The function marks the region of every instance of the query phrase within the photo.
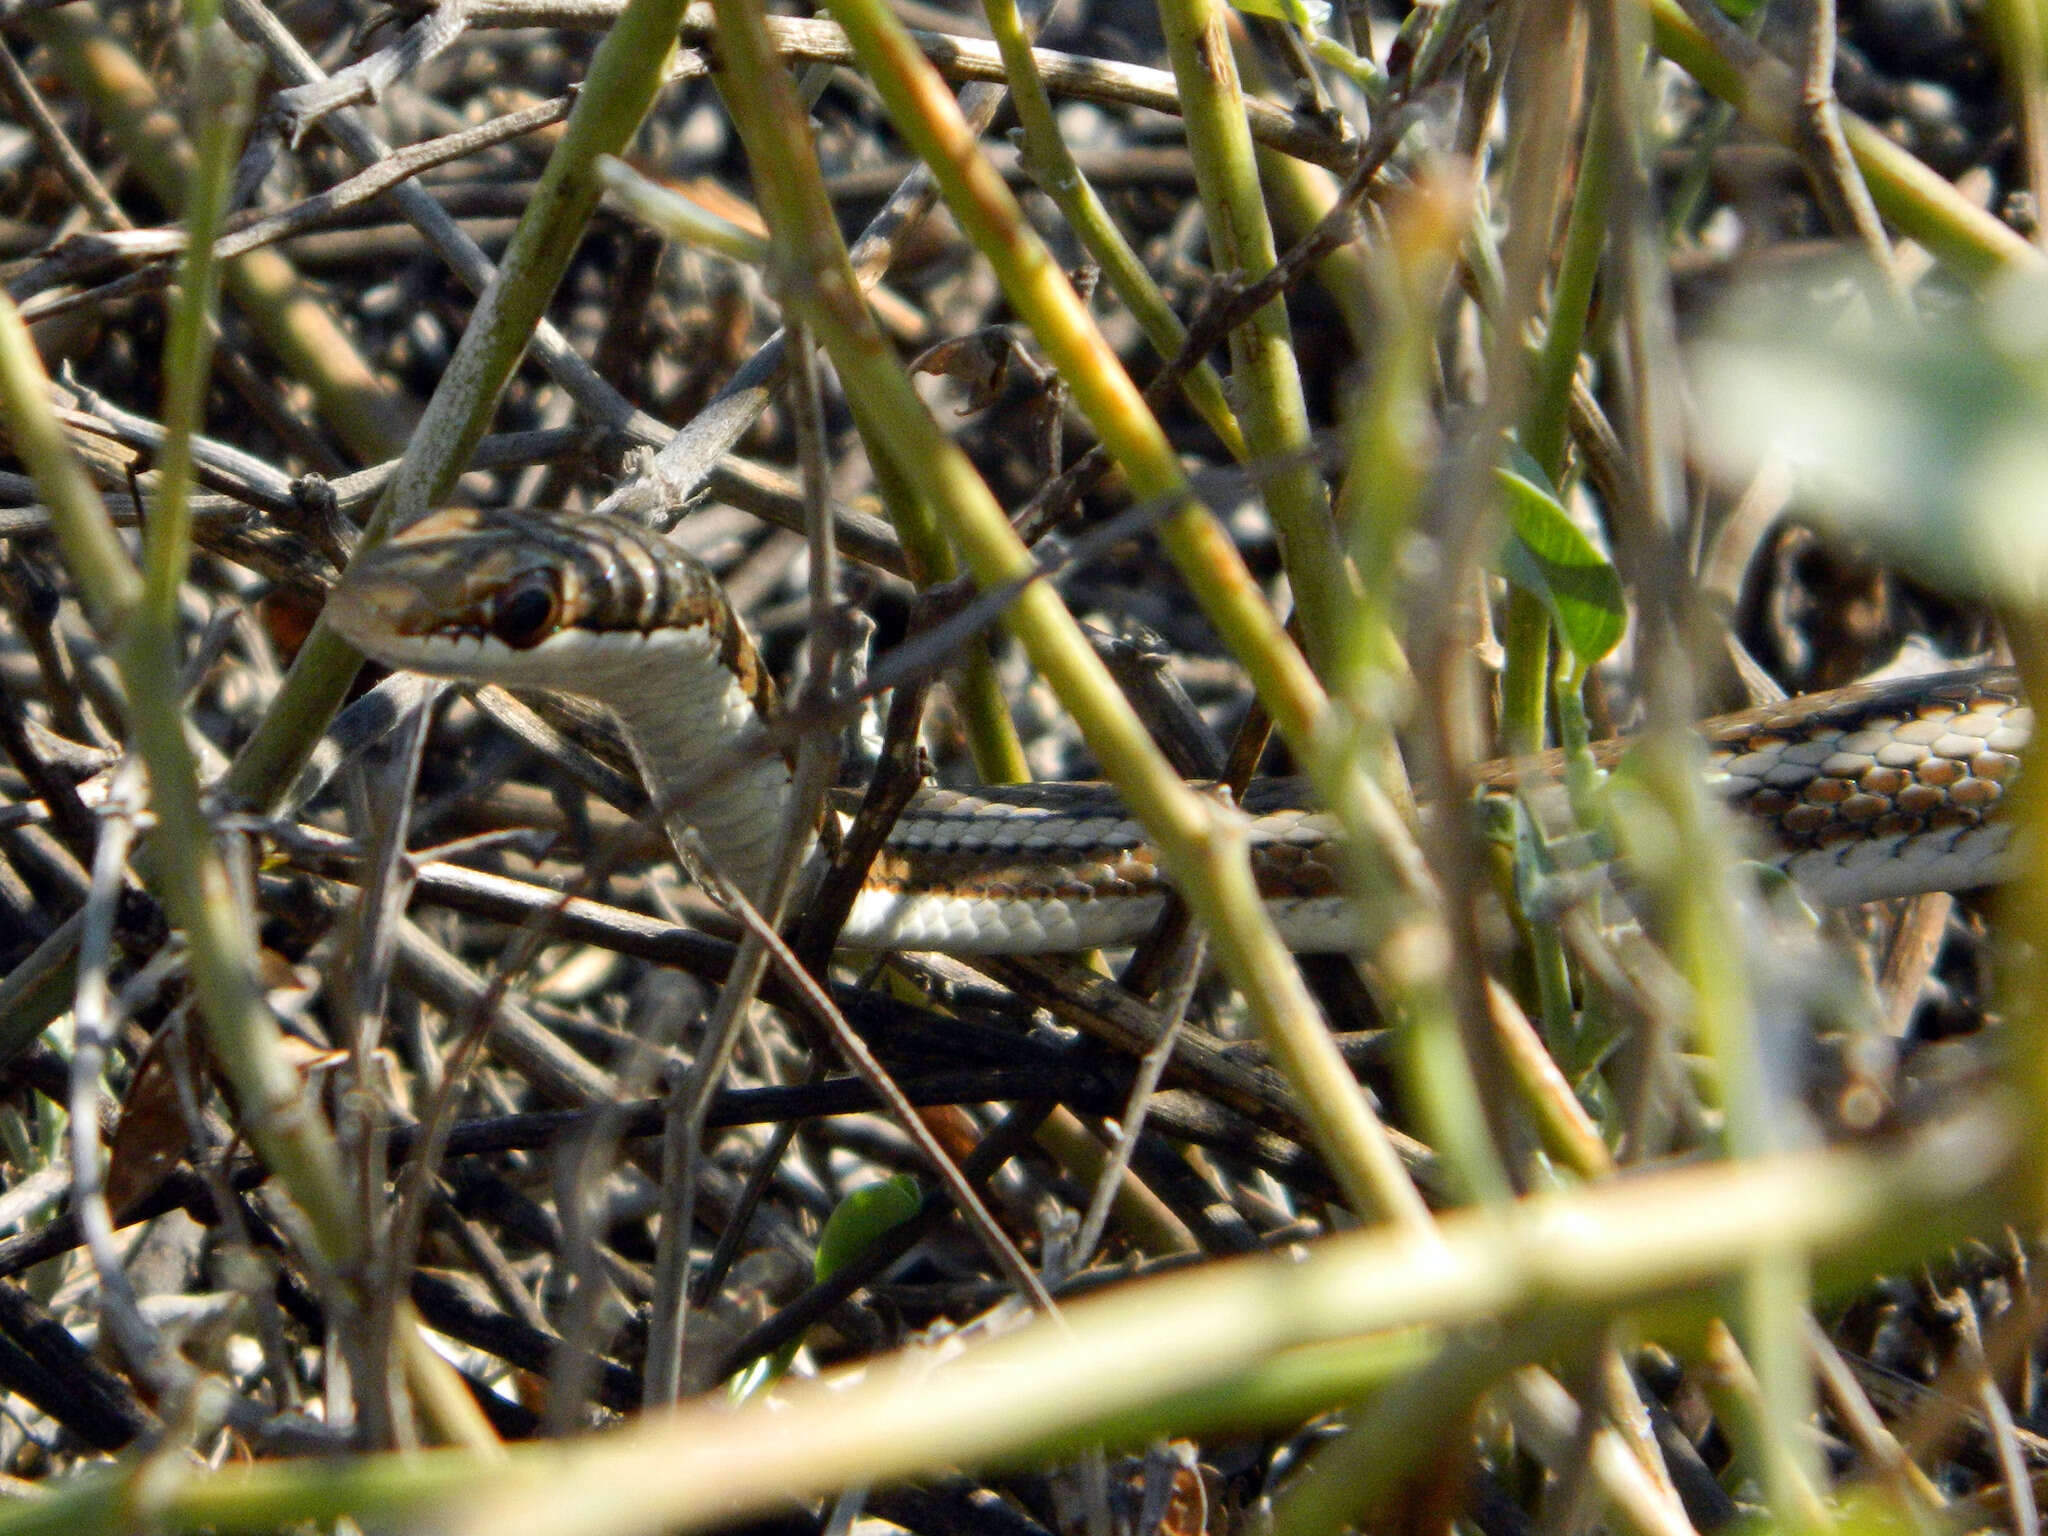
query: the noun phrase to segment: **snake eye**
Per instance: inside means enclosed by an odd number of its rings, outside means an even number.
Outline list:
[[[492,608],[488,626],[494,637],[511,648],[519,650],[529,649],[546,639],[553,629],[558,609],[558,600],[553,584],[544,578],[533,578],[513,586]]]

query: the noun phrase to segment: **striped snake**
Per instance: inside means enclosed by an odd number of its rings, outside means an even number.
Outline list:
[[[454,510],[434,515],[355,561],[327,607],[337,631],[373,659],[426,674],[582,695],[615,711],[649,790],[697,833],[723,870],[751,895],[763,887],[792,780],[787,762],[771,753],[705,783],[705,767],[737,733],[773,708],[773,687],[750,637],[708,569],[668,540],[615,519]],[[1987,668],[1867,685],[1788,700],[1703,723],[1710,779],[1753,832],[1758,855],[1786,870],[1814,900],[1837,906],[1997,880],[2011,829],[1997,812],[2033,723],[2012,671]],[[1166,881],[1141,832],[1106,784],[1040,784],[1010,788],[921,790],[897,824],[854,907],[842,941],[858,947],[1031,954],[1128,943],[1148,930],[1164,905]],[[1338,884],[1334,820],[1309,806],[1297,781],[1257,782],[1245,797],[1255,874],[1283,938],[1297,950],[1343,950],[1353,933]],[[1517,770],[1503,763],[1480,771],[1488,792],[1513,788]]]

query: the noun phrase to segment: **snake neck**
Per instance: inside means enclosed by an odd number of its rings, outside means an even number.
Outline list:
[[[683,632],[666,649],[664,665],[610,678],[585,673],[576,686],[609,706],[618,717],[644,782],[660,801],[664,823],[686,862],[691,861],[684,832],[694,830],[718,867],[752,902],[761,902],[773,871],[779,829],[787,818],[792,792],[792,771],[781,755],[771,753],[733,766],[729,745],[761,720],[754,700],[728,669],[719,664],[711,641],[696,632]]]

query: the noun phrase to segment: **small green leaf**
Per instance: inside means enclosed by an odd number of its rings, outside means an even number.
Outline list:
[[[1605,554],[1580,530],[1548,488],[1540,468],[1510,444],[1511,466],[1495,469],[1511,531],[1501,558],[1501,570],[1508,580],[1541,600],[1573,660],[1573,672],[1580,678],[1618,644],[1626,630],[1626,612],[1620,578]]]
[[[851,1191],[834,1207],[820,1235],[814,1260],[815,1277],[822,1283],[862,1253],[889,1230],[915,1217],[923,1204],[916,1179],[900,1173],[889,1179]]]
[[[814,1279],[823,1283],[862,1254],[891,1229],[916,1216],[923,1204],[916,1179],[900,1174],[853,1191],[844,1196],[829,1215],[819,1237],[813,1260]],[[792,1340],[772,1355],[758,1359],[728,1383],[728,1394],[733,1402],[744,1401],[786,1375],[800,1346],[801,1339]]]

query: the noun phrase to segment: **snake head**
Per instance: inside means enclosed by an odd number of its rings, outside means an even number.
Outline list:
[[[660,802],[686,864],[702,849],[752,897],[764,890],[790,789],[790,765],[772,752],[733,746],[773,708],[773,689],[751,639],[708,569],[684,549],[638,524],[589,514],[458,510],[438,513],[358,556],[328,600],[328,623],[365,654],[388,665],[461,681],[577,695],[605,706],[616,716],[649,789]]]
[[[437,671],[431,662],[446,648],[452,666],[457,645],[471,653],[487,639],[517,652],[533,649],[561,630],[567,611],[563,589],[564,566],[553,543],[532,539],[514,515],[461,509],[436,513],[356,559],[328,601],[327,616],[339,633],[367,654],[394,665]]]
[[[709,571],[695,557],[662,536],[622,520],[585,514],[459,509],[434,513],[355,560],[327,602],[328,621],[350,644],[387,665],[435,675],[577,692],[618,705],[607,669],[620,668],[618,687],[661,688],[660,675],[635,659],[670,648],[706,652],[764,714],[772,703],[773,689],[750,639]]]

